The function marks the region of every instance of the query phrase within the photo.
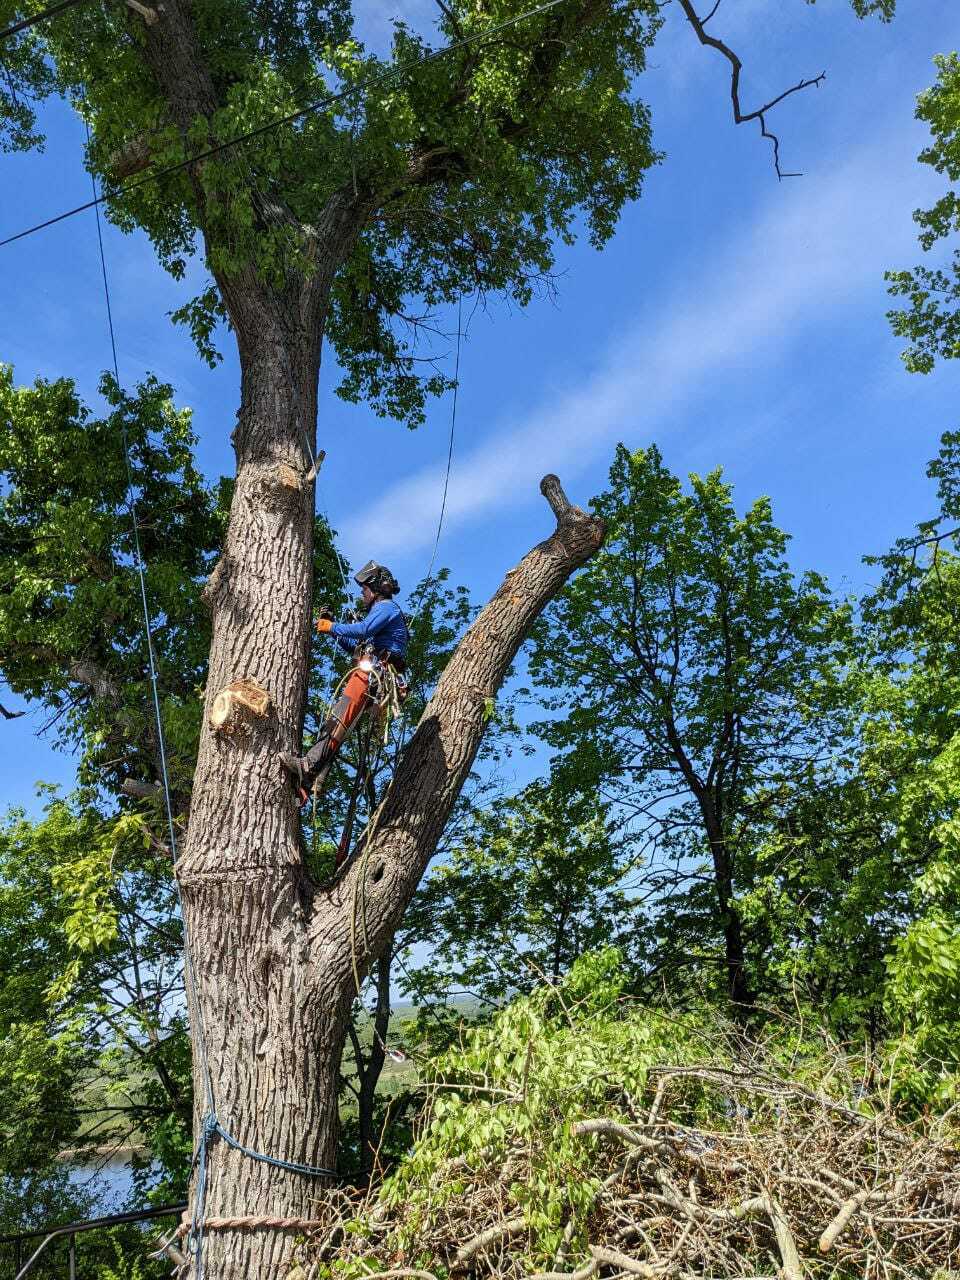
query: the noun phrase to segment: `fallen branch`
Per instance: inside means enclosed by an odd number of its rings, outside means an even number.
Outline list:
[[[846,1200],[819,1238],[818,1247],[821,1253],[828,1253],[846,1229],[854,1215],[868,1203],[873,1202],[883,1204],[896,1199],[902,1190],[903,1182],[902,1178],[897,1181],[894,1187],[887,1191],[872,1189],[861,1190]]]
[[[362,1280],[438,1280],[432,1272],[413,1268],[400,1268],[394,1268],[383,1271],[367,1273],[363,1275]]]
[[[619,1271],[642,1277],[645,1280],[657,1280],[660,1275],[657,1269],[644,1262],[632,1258],[614,1249],[597,1246],[591,1246],[591,1254],[593,1258],[599,1265],[611,1267]]]
[[[838,1056],[817,1085],[779,1077],[758,1048],[751,1063],[656,1064],[647,1070],[649,1094],[606,1092],[604,1117],[569,1113],[562,1123],[569,1136],[604,1141],[575,1143],[547,1167],[567,1169],[568,1182],[544,1191],[549,1227],[541,1228],[517,1186],[535,1187],[549,1146],[561,1140],[553,1108],[531,1135],[528,1099],[498,1089],[496,1076],[436,1081],[433,1096],[447,1098],[452,1089],[482,1116],[483,1092],[492,1093],[507,1130],[504,1141],[463,1161],[455,1155],[435,1166],[424,1194],[372,1202],[361,1215],[376,1223],[375,1233],[342,1232],[321,1248],[322,1261],[368,1266],[376,1256],[391,1263],[504,1280],[592,1280],[600,1275],[645,1280],[776,1280],[767,1274],[776,1259],[777,1280],[835,1280],[839,1264],[845,1274],[888,1278],[960,1274],[956,1121],[924,1117],[903,1123],[883,1094],[869,1097],[870,1115],[845,1104],[863,1068]],[[848,1230],[859,1212],[865,1215],[863,1230]],[[458,1184],[456,1195],[441,1194],[454,1176]],[[520,1046],[515,1069],[521,1072],[526,1058]],[[569,1253],[574,1270],[561,1270]]]
[[[461,1269],[478,1254],[482,1252],[490,1245],[519,1234],[527,1229],[525,1217],[517,1216],[497,1223],[478,1234],[460,1249],[454,1260],[453,1269]]]
[[[526,1280],[589,1280],[599,1268],[599,1259],[592,1255],[588,1262],[582,1267],[571,1272],[548,1271],[531,1274]]]

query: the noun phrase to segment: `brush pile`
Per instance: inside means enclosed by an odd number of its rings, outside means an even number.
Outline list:
[[[903,1115],[869,1059],[856,1061],[797,1026],[753,1042],[707,1015],[668,1017],[620,1001],[613,968],[600,956],[562,985],[518,1001],[435,1064],[419,1140],[411,1153],[363,1203],[342,1206],[330,1230],[307,1246],[303,1270],[315,1280],[323,1277],[492,1275],[518,1280],[620,1276],[660,1280],[808,1280],[818,1276],[867,1280],[953,1280],[960,1275],[960,1129],[955,1111],[920,1117]]]

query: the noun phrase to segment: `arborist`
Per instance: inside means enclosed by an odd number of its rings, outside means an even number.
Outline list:
[[[405,617],[393,599],[400,586],[389,569],[370,560],[353,578],[362,590],[363,603],[367,611],[363,619],[356,622],[337,622],[322,614],[315,624],[318,633],[331,635],[341,647],[353,656],[355,664],[347,679],[346,684],[309,751],[302,757],[285,753],[279,754],[280,763],[296,787],[301,804],[307,803],[311,789],[327,771],[352,726],[374,701],[371,678],[379,689],[384,678],[383,667],[388,667],[401,678],[405,669],[409,632]]]

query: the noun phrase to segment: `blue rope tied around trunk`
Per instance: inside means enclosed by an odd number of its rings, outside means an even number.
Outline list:
[[[246,1157],[282,1170],[310,1177],[326,1177],[339,1178],[338,1171],[321,1166],[314,1166],[267,1155],[241,1143],[225,1129],[214,1112],[208,1112],[203,1121],[201,1132],[193,1163],[196,1173],[194,1208],[188,1240],[189,1247],[195,1259],[196,1271],[196,1280],[202,1280],[204,1271],[203,1262],[203,1246],[209,1155],[210,1148],[217,1138],[221,1139],[226,1145]]]

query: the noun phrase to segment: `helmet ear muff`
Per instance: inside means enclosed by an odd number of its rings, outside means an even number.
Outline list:
[[[369,588],[375,594],[390,597],[399,590],[399,585],[389,569],[371,560],[366,563],[357,573],[354,577],[354,581],[360,586]]]

